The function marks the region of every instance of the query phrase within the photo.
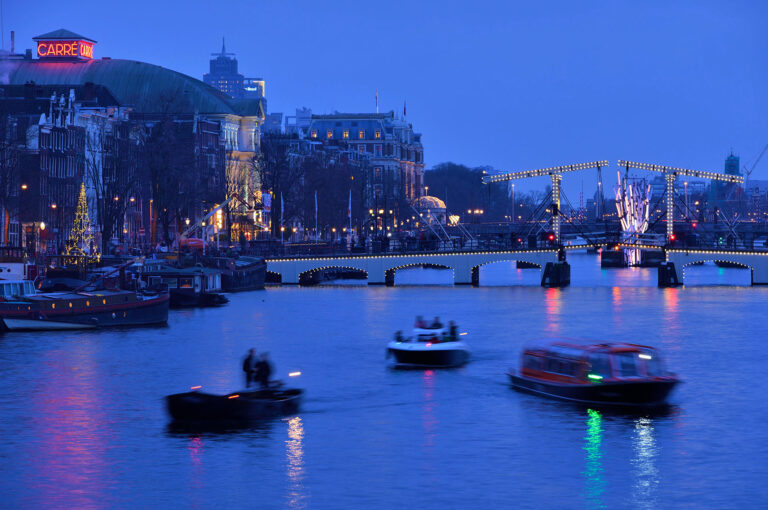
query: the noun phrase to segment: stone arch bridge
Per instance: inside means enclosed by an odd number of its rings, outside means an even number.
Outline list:
[[[455,285],[477,285],[479,280],[479,268],[487,264],[504,261],[515,261],[527,263],[544,270],[548,263],[555,264],[558,260],[558,249],[542,250],[496,251],[474,252],[417,253],[401,254],[380,254],[353,256],[326,256],[277,258],[267,259],[267,272],[278,275],[282,284],[299,284],[301,276],[312,272],[335,268],[359,271],[365,273],[370,285],[394,285],[394,273],[399,269],[418,266],[435,266],[453,270],[454,281]],[[544,278],[541,285],[545,285]]]

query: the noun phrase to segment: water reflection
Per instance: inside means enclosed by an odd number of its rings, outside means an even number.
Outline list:
[[[547,288],[544,294],[546,319],[545,324],[545,329],[548,334],[557,334],[560,330],[560,322],[559,324],[562,301],[561,290],[556,288]]]
[[[632,488],[632,499],[639,508],[657,508],[657,493],[659,482],[659,475],[656,463],[658,455],[658,448],[654,435],[653,421],[649,418],[643,417],[635,420],[634,425],[633,450],[635,455],[632,461],[635,481]]]
[[[600,412],[593,409],[588,409],[587,430],[584,449],[586,453],[586,464],[583,473],[585,480],[585,496],[589,504],[589,508],[604,508],[605,505],[602,500],[602,496],[605,491],[606,482],[603,477],[603,468],[602,459],[603,455],[602,444],[602,416]]]
[[[424,432],[425,449],[430,450],[434,446],[434,442],[438,421],[435,415],[434,386],[435,384],[435,370],[425,370],[423,375],[424,389],[424,406],[422,416],[422,420]]]
[[[304,437],[304,430],[302,421],[300,417],[296,416],[288,420],[288,436],[290,438],[286,441],[287,473],[289,482],[288,505],[291,508],[305,508],[307,505],[307,492],[304,486],[305,469],[303,441]]]

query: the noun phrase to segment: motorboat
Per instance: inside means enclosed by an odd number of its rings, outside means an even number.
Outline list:
[[[278,387],[254,390],[246,390],[224,395],[218,395],[202,392],[200,386],[194,386],[191,391],[165,396],[167,410],[172,419],[177,422],[214,423],[239,423],[282,416],[298,412],[304,389]]]
[[[143,291],[114,289],[81,290],[41,293],[36,291],[33,282],[26,280],[1,280],[0,285],[0,329],[7,331],[32,330],[56,330],[89,329],[107,327],[163,324],[167,322],[169,305],[169,294],[165,292],[147,289]]]
[[[524,349],[521,356],[519,369],[508,372],[513,388],[542,396],[593,405],[628,406],[655,406],[664,404],[672,391],[681,381],[676,375],[666,370],[664,362],[658,350],[652,347],[622,342],[606,343],[584,343],[560,339],[540,341]]]
[[[469,361],[470,351],[466,343],[460,340],[455,326],[448,328],[441,326],[434,327],[420,326],[414,327],[412,337],[403,337],[399,331],[396,335],[395,339],[387,345],[387,357],[394,356],[396,365],[408,367],[456,367],[464,365]]]

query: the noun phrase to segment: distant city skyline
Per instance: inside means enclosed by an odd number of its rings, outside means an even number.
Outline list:
[[[375,94],[378,89],[380,110],[401,113],[407,100],[409,120],[423,137],[426,168],[449,161],[473,167],[487,165],[505,171],[522,170],[605,158],[614,163],[621,158],[720,172],[731,149],[749,166],[768,141],[768,98],[764,92],[768,71],[761,63],[768,53],[768,40],[763,34],[768,5],[760,2],[679,2],[674,5],[620,2],[593,2],[588,5],[557,1],[541,5],[478,2],[470,8],[459,2],[391,3],[384,6],[345,2],[326,4],[299,2],[288,4],[234,2],[225,9],[203,1],[184,2],[185,9],[138,0],[128,9],[85,0],[77,9],[62,10],[59,3],[41,0],[32,9],[22,2],[3,5],[4,47],[9,49],[10,30],[15,30],[16,51],[31,48],[33,36],[63,27],[99,41],[94,56],[131,59],[156,64],[202,80],[212,53],[219,50],[224,36],[228,51],[236,54],[242,74],[265,79],[268,111],[291,115],[297,107],[311,107],[314,113],[375,112]],[[571,200],[577,199],[583,179],[585,196],[594,193],[596,178],[593,173],[565,177],[564,187]],[[768,157],[756,167],[751,179],[768,179]],[[615,165],[604,172],[606,197],[615,182]],[[544,188],[546,181],[520,183],[520,190]]]

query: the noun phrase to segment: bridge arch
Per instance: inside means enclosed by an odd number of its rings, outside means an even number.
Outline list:
[[[436,262],[427,262],[409,261],[398,265],[389,265],[385,270],[385,284],[388,286],[393,286],[395,281],[396,272],[399,270],[421,267],[427,268],[428,265],[431,268],[451,270],[452,274],[451,278],[453,281],[453,274],[455,274],[455,268],[444,263]]]
[[[750,270],[750,281],[752,281],[755,269],[753,266],[739,262],[731,260],[726,260],[718,258],[702,258],[701,260],[697,260],[686,263],[681,267],[682,275],[681,283],[685,283],[686,268],[687,269],[693,266],[697,266],[703,263],[710,262],[717,263],[717,262],[730,264],[738,267],[735,269],[746,269]]]
[[[310,285],[318,283],[318,281],[314,281],[319,274],[324,271],[330,269],[336,269],[349,270],[364,275],[367,280],[369,275],[367,270],[362,268],[344,264],[343,263],[335,264],[331,261],[326,265],[307,269],[298,273],[298,281],[300,285]]]

